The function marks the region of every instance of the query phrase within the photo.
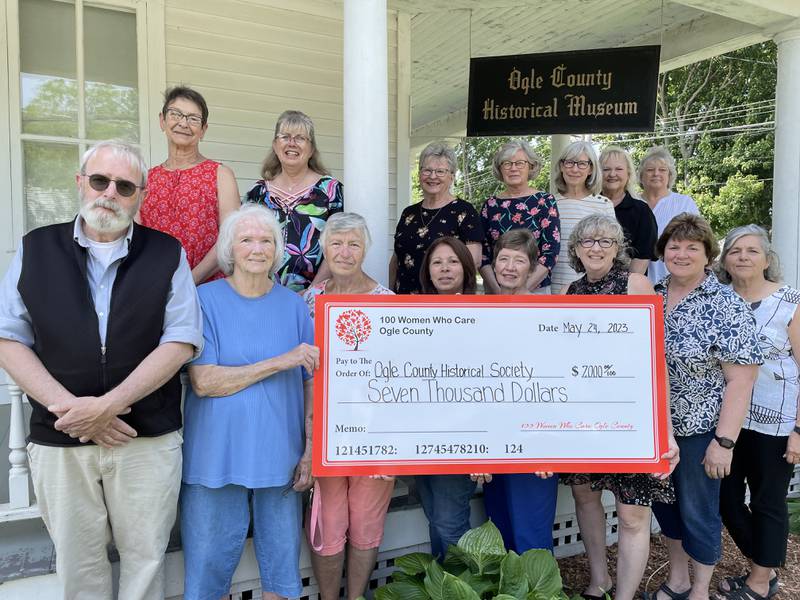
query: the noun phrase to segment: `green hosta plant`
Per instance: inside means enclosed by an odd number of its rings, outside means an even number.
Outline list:
[[[505,549],[501,534],[490,520],[482,525],[465,533],[456,546],[451,546],[441,565],[429,554],[415,552],[400,557],[394,562],[398,570],[392,574],[393,581],[375,591],[374,600],[570,600],[562,588],[562,582],[557,562],[548,550],[530,550],[521,555]],[[572,600],[582,598],[577,594]]]

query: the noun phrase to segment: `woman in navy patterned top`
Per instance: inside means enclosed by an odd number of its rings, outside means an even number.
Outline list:
[[[658,600],[696,598],[706,598],[713,570],[721,555],[721,520],[719,514],[720,480],[730,473],[733,447],[739,434],[762,357],[756,337],[755,320],[748,306],[729,287],[722,284],[708,268],[718,252],[717,242],[708,223],[698,215],[682,213],[671,220],[657,242],[657,256],[662,257],[670,274],[654,287],[663,298],[665,317],[665,344],[669,381],[673,431],[680,450],[681,459],[673,474],[677,504],[654,503],[653,510],[666,537],[670,560],[669,579],[650,597]],[[689,561],[693,567],[694,581],[689,576]]]

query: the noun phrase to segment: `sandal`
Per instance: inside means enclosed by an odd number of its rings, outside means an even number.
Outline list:
[[[717,586],[718,591],[725,596],[737,590],[746,585],[746,581],[750,574],[750,571],[740,576],[731,576],[723,578]],[[770,599],[778,593],[779,590],[778,575],[769,580],[769,589],[766,598]],[[723,581],[726,583],[729,589],[725,591],[721,586]]]
[[[769,595],[765,596],[760,595],[755,592],[744,582],[741,586],[726,593],[720,592],[721,596],[717,596],[726,600],[768,600]]]
[[[662,583],[660,587],[656,591],[651,594],[644,592],[642,596],[643,600],[657,600],[657,595],[659,591],[664,593],[672,600],[688,600],[691,589],[681,593],[676,592],[669,587],[668,587],[666,583]],[[745,597],[743,600],[747,600]]]

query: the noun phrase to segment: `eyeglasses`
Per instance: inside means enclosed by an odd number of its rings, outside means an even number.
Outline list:
[[[310,140],[308,137],[300,134],[294,135],[284,133],[280,133],[275,136],[275,139],[283,143],[287,143],[291,142],[297,145],[303,145],[309,142]]]
[[[168,108],[166,111],[166,116],[170,121],[179,122],[184,119],[185,119],[190,126],[198,127],[202,125],[203,121],[201,115],[193,114],[183,114],[180,110],[173,108]]]
[[[569,168],[578,167],[578,169],[583,170],[587,169],[591,166],[591,162],[587,160],[572,160],[568,159],[566,160],[561,160],[561,163],[564,167]]]
[[[607,249],[614,245],[617,241],[609,238],[602,238],[598,239],[586,238],[578,241],[578,244],[582,247],[586,249],[590,249],[596,244],[600,246],[600,248]]]
[[[428,177],[435,175],[438,177],[443,177],[451,173],[451,171],[447,169],[439,168],[441,169],[433,169],[428,168],[420,170],[420,175]]]
[[[106,190],[113,180],[117,192],[120,196],[129,197],[136,193],[136,189],[142,189],[143,186],[138,186],[134,183],[128,180],[122,179],[112,179],[100,174],[95,174],[89,175],[83,174],[83,176],[88,177],[89,185],[96,191],[102,192]]]
[[[513,167],[519,169],[521,169],[526,166],[530,166],[529,162],[524,160],[514,161],[507,161],[509,160],[500,162],[500,167],[505,170],[509,170]]]

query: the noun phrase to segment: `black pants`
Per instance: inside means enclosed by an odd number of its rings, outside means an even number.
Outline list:
[[[782,567],[786,557],[789,523],[786,499],[789,484],[794,468],[782,457],[786,450],[787,437],[772,436],[749,430],[742,429],[735,448],[730,475],[722,480],[720,496],[720,511],[723,522],[742,554],[761,567]],[[750,490],[750,507],[745,504],[746,483]]]

